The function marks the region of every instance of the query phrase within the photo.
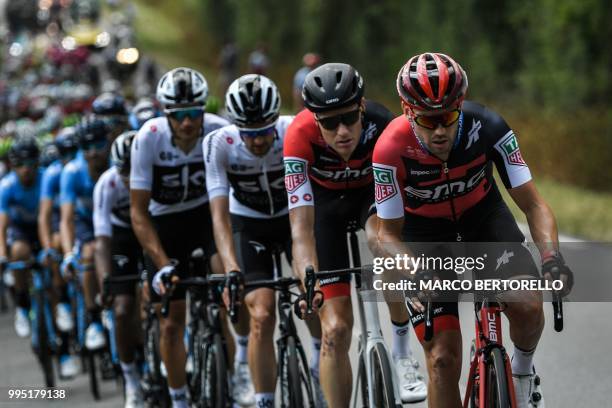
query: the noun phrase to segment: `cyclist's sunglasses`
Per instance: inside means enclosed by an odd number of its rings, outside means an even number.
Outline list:
[[[272,126],[261,129],[239,129],[240,135],[244,137],[253,138],[255,138],[261,136],[268,136],[275,133],[276,130],[274,125]]]
[[[346,126],[350,126],[356,123],[360,119],[361,113],[361,109],[357,109],[341,114],[333,116],[321,118],[322,117],[316,117],[316,119],[323,128],[327,130],[334,130],[338,127],[340,123],[344,124]]]
[[[166,109],[164,112],[171,117],[181,123],[187,117],[191,120],[195,120],[203,115],[204,111],[202,107],[189,107],[187,108],[180,108]]]
[[[87,152],[94,151],[101,151],[105,150],[109,142],[105,141],[97,141],[95,142],[90,142],[83,145],[83,150]]]
[[[457,109],[437,115],[429,116],[424,116],[414,115],[414,121],[420,126],[424,128],[432,130],[437,128],[439,124],[444,127],[448,127],[452,125],[459,119],[461,111]]]
[[[30,160],[25,159],[27,160],[20,160],[13,163],[12,162],[13,167],[26,167],[33,168],[37,167],[39,163],[38,160],[34,159],[28,159]]]

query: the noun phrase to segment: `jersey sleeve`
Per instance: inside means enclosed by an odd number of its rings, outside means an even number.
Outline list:
[[[375,197],[377,213],[378,217],[382,219],[395,219],[404,217],[404,210],[403,193],[405,172],[400,153],[402,150],[397,148],[393,142],[392,135],[386,131],[380,137],[375,146],[373,154],[373,172],[375,187]]]
[[[51,166],[44,171],[43,176],[41,181],[41,185],[40,200],[54,200],[56,193],[56,188],[53,187],[58,184],[58,180],[61,176],[61,167]]]
[[[226,144],[218,142],[222,137],[221,132],[215,131],[206,136],[203,142],[203,155],[205,163],[206,173],[206,183],[209,199],[210,200],[216,197],[229,195],[229,184],[227,174],[227,151],[223,148]]]
[[[288,209],[290,210],[294,208],[307,205],[314,206],[314,200],[311,182],[308,175],[310,163],[314,160],[312,148],[309,143],[308,138],[303,134],[303,130],[299,122],[299,114],[297,119],[288,127],[283,146],[285,187],[288,197]]]
[[[69,162],[62,171],[60,181],[60,201],[61,205],[67,204],[71,204],[75,205],[77,198],[77,186],[78,172],[76,166],[74,162]]]
[[[94,187],[93,202],[93,214],[94,236],[96,237],[103,236],[112,237],[111,215],[114,192],[112,186],[108,183],[109,179],[106,172],[98,181]]]
[[[156,138],[153,133],[149,133],[145,125],[139,131],[134,140],[131,147],[130,189],[151,191],[153,180],[153,161],[155,140]]]
[[[492,158],[495,164],[502,181],[507,189],[518,187],[531,180],[532,178],[530,171],[522,156],[516,135],[501,116],[494,112],[486,109],[487,127],[488,131],[486,135],[488,155]]]
[[[9,214],[9,209],[11,189],[11,185],[7,181],[6,177],[4,180],[0,181],[0,214]]]

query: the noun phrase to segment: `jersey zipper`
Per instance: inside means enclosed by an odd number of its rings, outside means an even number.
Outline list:
[[[183,195],[182,202],[185,202],[187,198],[188,194],[189,182],[189,173],[188,164],[185,164],[182,169],[182,178],[184,189]]]
[[[443,161],[443,169],[446,179],[448,188],[449,196],[449,200],[451,207],[452,216],[456,229],[456,241],[458,242],[462,241],[462,237],[458,229],[458,224],[457,220],[456,211],[453,198],[449,172],[447,161]]]
[[[270,215],[274,215],[274,208],[273,199],[272,195],[267,176],[267,165],[266,160],[267,159],[263,158],[262,170],[263,174],[263,178],[262,182],[263,182],[266,192],[268,196],[269,202]]]

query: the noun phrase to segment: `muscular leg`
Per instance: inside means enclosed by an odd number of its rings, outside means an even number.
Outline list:
[[[426,361],[429,377],[428,390],[429,408],[444,408],[461,407],[461,399],[458,385],[461,373],[462,353],[462,343],[461,332],[456,330],[445,330],[435,334],[431,341],[422,343],[425,353]]]
[[[138,333],[137,326],[133,326],[134,316],[137,310],[134,296],[122,294],[115,297],[114,303],[115,325],[115,331],[117,348],[120,360],[125,363],[131,363],[134,359],[134,351],[137,343]]]
[[[98,307],[95,303],[95,298],[99,291],[99,285],[93,270],[93,262],[94,246],[93,242],[89,242],[82,247],[81,261],[82,265],[88,266],[83,275],[83,293],[86,307],[88,311],[98,310]]]
[[[542,295],[540,292],[531,292],[517,291],[504,294],[502,298],[506,306],[504,312],[510,323],[510,336],[514,344],[518,347],[524,350],[532,350],[537,346],[544,327],[545,321],[543,310]]]
[[[15,280],[14,290],[17,306],[28,309],[30,305],[28,286],[30,271],[13,271],[14,280]],[[10,252],[10,257],[11,261],[25,261],[31,258],[31,248],[28,242],[21,240],[17,240],[11,245]]]
[[[349,407],[352,387],[352,374],[348,352],[350,347],[353,323],[352,307],[350,297],[344,296],[326,300],[321,310],[320,315],[323,336],[321,350],[320,372],[321,384],[326,399],[330,408]]]
[[[186,383],[186,374],[185,370],[186,356],[186,352],[183,340],[185,326],[186,304],[186,300],[173,300],[171,304],[168,317],[164,319],[161,315],[161,305],[157,305],[156,309],[160,325],[160,354],[166,368],[169,387],[176,389],[183,387]]]
[[[276,385],[276,363],[273,337],[275,325],[275,299],[274,290],[263,288],[248,293],[245,299],[250,315],[250,328],[248,354],[249,366],[251,370],[254,388],[257,393],[274,393]]]

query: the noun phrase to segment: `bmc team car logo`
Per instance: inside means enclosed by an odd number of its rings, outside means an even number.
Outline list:
[[[527,165],[524,160],[521,154],[515,134],[511,131],[498,143],[499,149],[503,154],[506,158],[509,164],[524,166]]]
[[[295,159],[284,159],[285,173],[285,185],[286,189],[289,193],[293,193],[301,186],[306,183],[306,162],[301,160]]]
[[[375,195],[376,203],[381,203],[397,194],[397,190],[394,181],[394,177],[392,169],[383,168],[376,166],[372,168],[375,182]]]

